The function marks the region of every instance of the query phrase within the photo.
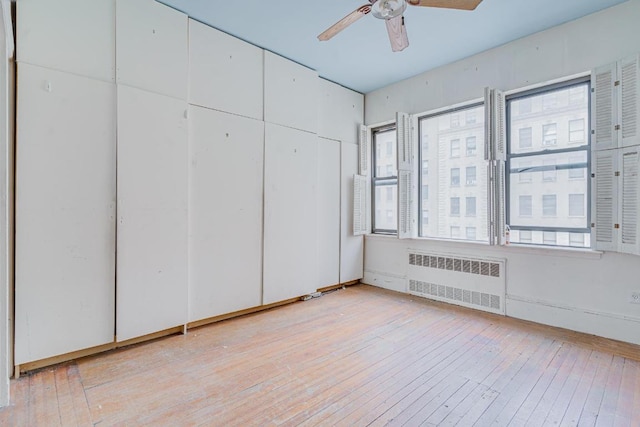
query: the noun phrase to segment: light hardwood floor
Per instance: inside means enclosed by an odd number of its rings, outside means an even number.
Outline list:
[[[0,426],[217,425],[221,426],[278,425],[388,425],[531,426],[556,425],[640,426],[640,348],[571,332],[473,311],[362,285],[358,285],[310,300],[194,329],[186,335],[173,336],[37,371],[12,381],[12,405],[0,411]]]

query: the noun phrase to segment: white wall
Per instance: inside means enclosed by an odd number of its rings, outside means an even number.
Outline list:
[[[640,306],[628,303],[631,290],[640,291],[640,258],[623,254],[520,247],[490,247],[480,244],[419,240],[401,240],[379,236],[368,236],[365,242],[365,282],[371,284],[406,292],[407,252],[408,248],[478,256],[500,257],[507,259],[507,315],[634,343],[640,344]],[[510,90],[580,73],[640,51],[640,35],[637,25],[640,15],[640,0],[631,0],[626,3],[510,43],[367,94],[365,98],[365,123],[372,124],[392,119],[396,111],[418,113],[482,97],[484,86]]]
[[[2,161],[0,165],[0,236],[12,236],[13,164],[13,133],[12,116],[13,94],[11,89],[13,81],[13,40],[10,16],[10,3],[2,0],[0,22],[0,74],[0,157]],[[0,407],[8,405],[10,400],[9,383],[10,367],[12,363],[10,349],[10,344],[12,325],[12,308],[10,302],[12,298],[12,291],[11,287],[13,271],[12,264],[13,257],[11,249],[13,245],[12,238],[4,238],[0,242]]]

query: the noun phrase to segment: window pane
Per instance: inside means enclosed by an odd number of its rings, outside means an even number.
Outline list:
[[[467,167],[466,168],[466,185],[468,186],[472,186],[476,185],[476,166],[469,166]]]
[[[451,179],[449,184],[453,187],[458,187],[460,184],[460,169],[458,168],[452,168],[450,172]]]
[[[484,150],[484,106],[476,106],[453,112],[448,112],[426,117],[420,118],[420,152],[423,169],[420,175],[422,188],[428,184],[428,197],[420,197],[422,219],[420,235],[426,237],[466,239],[468,229],[475,228],[475,240],[487,241],[487,164],[482,154]],[[427,163],[429,168],[428,175],[424,167]]]
[[[515,154],[546,149],[560,149],[589,144],[586,131],[589,127],[589,111],[588,82],[572,86],[528,96],[524,98],[516,98],[508,100],[509,118],[510,118],[509,153]]]
[[[456,197],[452,197],[450,200],[450,214],[453,216],[459,216],[460,214],[460,198]]]
[[[586,211],[586,199],[585,194],[569,194],[569,216],[584,216]]]
[[[468,216],[476,216],[476,198],[474,197],[466,197],[465,203],[466,205],[465,215]]]
[[[395,129],[378,132],[374,131],[373,135],[376,157],[374,160],[376,166],[375,170],[377,179],[378,178],[395,176],[396,162],[396,134]]]
[[[557,198],[555,194],[551,195],[542,195],[542,202],[543,216],[557,216]]]
[[[519,198],[519,215],[522,217],[531,217],[532,215],[532,196],[530,195],[520,195]]]
[[[378,181],[374,184],[375,186],[374,196],[375,214],[373,221],[373,226],[374,230],[382,230],[393,231],[397,229],[397,221],[396,217],[397,205],[397,187],[395,178],[390,180]]]
[[[466,227],[466,238],[469,240],[476,240],[476,228],[474,227]]]
[[[513,158],[510,159],[508,205],[510,226],[564,228],[588,228],[586,213],[586,207],[588,203],[588,182],[587,178],[588,154],[585,150],[576,152],[562,153],[554,153]],[[584,214],[580,216],[571,215],[568,202],[570,194],[580,194],[585,195],[582,204],[585,208]],[[555,214],[549,214],[550,210],[544,212],[542,203],[543,195],[555,195],[560,202],[556,204]],[[521,196],[531,197],[532,203],[523,212]],[[551,209],[550,204],[546,209]]]

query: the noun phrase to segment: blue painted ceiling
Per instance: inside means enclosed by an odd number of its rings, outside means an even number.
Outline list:
[[[392,53],[384,23],[370,14],[365,16],[327,42],[318,42],[317,35],[359,6],[367,2],[362,0],[325,0],[312,2],[307,0],[237,0],[233,1],[211,0],[157,0],[189,15],[193,18],[253,44],[288,58],[315,70],[322,77],[362,93],[367,93],[381,87],[520,38],[624,2],[626,0],[484,0],[474,12],[409,6],[404,14],[410,46],[402,52]]]

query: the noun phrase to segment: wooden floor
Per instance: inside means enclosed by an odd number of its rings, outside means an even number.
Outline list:
[[[0,411],[0,426],[217,425],[221,426],[278,425],[333,425],[520,426],[565,425],[640,426],[640,353],[636,347],[622,346],[628,358],[597,348],[581,335],[432,302],[423,299],[358,285],[314,299],[192,330],[186,335],[174,336],[31,373],[11,382],[12,406]],[[610,343],[614,352],[620,346]]]

